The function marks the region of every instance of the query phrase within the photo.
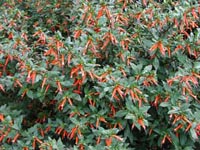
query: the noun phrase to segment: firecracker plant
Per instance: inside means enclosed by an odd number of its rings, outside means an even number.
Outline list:
[[[198,0],[0,0],[0,7],[0,142],[0,149],[11,150],[62,150],[66,149],[83,150],[124,150],[128,149],[151,150],[173,149],[178,150],[191,150],[200,148],[200,85],[200,5]]]

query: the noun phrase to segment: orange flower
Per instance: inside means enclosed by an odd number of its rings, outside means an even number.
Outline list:
[[[106,16],[109,20],[111,20],[111,16],[112,16],[109,9],[106,7],[105,6]]]
[[[138,118],[138,124],[139,124],[144,128],[142,129],[146,130],[146,126],[144,124],[143,118]]]
[[[28,147],[23,147],[23,150],[28,150]]]
[[[185,130],[186,133],[192,126],[192,123],[189,123],[189,124]],[[200,134],[199,133],[199,135],[200,135]]]
[[[77,145],[79,140],[78,136],[76,136],[75,141],[76,146]]]
[[[36,71],[33,71],[31,75],[32,85],[34,84],[36,76]]]
[[[199,137],[200,135],[200,124],[198,124],[195,129],[196,131],[196,133]]]
[[[192,8],[192,14],[195,19],[198,19],[199,18],[195,10],[195,8]]]
[[[13,56],[12,56],[8,54],[6,57],[6,58],[3,69],[4,73],[6,70],[6,68],[8,64],[8,62],[13,60]]]
[[[43,88],[46,82],[47,78],[45,76],[44,78],[41,86],[43,90]]]
[[[45,92],[45,94],[48,90],[50,86],[50,85],[49,83],[46,87]]]
[[[65,62],[64,58],[65,60],[65,57],[63,53],[61,56],[61,62],[62,68],[64,66]]]
[[[74,38],[76,39],[80,37],[82,33],[82,30],[80,28],[78,31],[77,29],[74,33]]]
[[[13,33],[11,31],[8,35],[8,39],[13,39]]]
[[[116,93],[118,93],[123,100],[124,96],[124,92],[121,90],[125,88],[124,87],[120,85],[118,85],[116,86],[115,87],[112,93],[112,98],[115,97],[117,97]]]
[[[112,137],[110,137],[106,139],[105,138],[106,146],[110,146],[112,143]]]
[[[40,127],[39,131],[41,136],[44,137],[44,129],[43,131]]]
[[[74,137],[74,136],[77,130],[77,127],[73,127],[75,128],[72,128],[71,133],[69,135],[69,139],[75,138]]]
[[[101,139],[100,135],[97,139],[96,144],[99,144]]]
[[[28,90],[29,89],[25,89],[22,94],[21,97],[23,98],[26,94]]]
[[[56,46],[57,50],[58,50],[64,46],[63,42],[58,40],[56,40]]]
[[[0,84],[0,91],[1,89],[4,93],[5,92],[4,88],[2,84]]]
[[[99,120],[100,121],[106,123],[107,123],[107,122],[104,117],[100,117]]]
[[[63,110],[65,104],[67,100],[67,98],[64,98],[61,102],[58,107],[58,110],[61,110],[59,111]]]
[[[35,137],[32,143],[32,146],[34,150],[35,150],[36,146],[36,142]]]
[[[13,139],[12,142],[13,143],[15,143],[19,137],[20,135],[18,132]]]
[[[122,142],[123,140],[124,139],[116,135],[113,135],[111,136]]]
[[[161,41],[159,41],[153,45],[149,50],[151,52],[157,49],[158,48],[159,48],[162,55],[165,56],[165,49]]]
[[[45,52],[44,55],[45,56],[52,55],[56,57],[57,59],[56,55],[57,57],[57,54],[53,48],[51,48]]]
[[[87,42],[83,51],[83,55],[85,55],[88,49],[90,48],[90,49],[95,56],[97,52],[96,51],[96,47],[93,42],[92,39],[89,39]]]
[[[153,45],[152,46],[149,50],[149,51],[153,51],[158,48],[158,43],[156,43]]]
[[[116,16],[116,20],[115,18],[116,22],[120,23],[124,25],[128,25],[128,20],[129,22],[128,18],[123,15],[124,14],[118,13]]]
[[[50,131],[51,130],[51,126],[49,126],[45,129],[44,133],[46,133]]]
[[[103,17],[103,13],[105,6],[103,6],[99,9],[96,19],[97,17],[97,21],[102,15]]]
[[[68,132],[64,130],[62,135],[62,139],[63,139],[68,136]]]
[[[98,128],[99,124],[99,117],[96,122],[96,128]]]
[[[69,98],[67,98],[68,102],[71,106],[73,105],[72,100]]]
[[[78,75],[78,71],[81,71],[82,77],[83,77],[85,73],[83,69],[83,66],[80,64],[78,65],[73,68],[72,69],[70,73],[70,78],[72,78],[75,73],[76,77]]]
[[[4,119],[4,115],[2,114],[0,114],[0,121],[3,121]]]
[[[135,13],[134,18],[135,18],[139,21],[142,16],[142,12],[140,12],[136,14]]]
[[[183,15],[183,20],[186,26],[187,29],[188,27],[188,20],[186,11]]]
[[[67,62],[68,66],[70,65],[71,61],[72,54],[70,53],[69,53],[67,58]]]
[[[145,6],[147,6],[147,4],[146,0],[142,0],[142,4]]]
[[[84,150],[84,145],[82,144],[79,145],[79,150]]]
[[[18,86],[19,84],[19,87],[23,87],[19,80],[17,79],[16,78],[15,82]]]
[[[104,42],[102,47],[100,48],[103,50],[106,48],[110,41],[110,39],[108,38],[106,38],[105,42]]]
[[[183,127],[183,124],[179,124],[174,130],[175,132],[179,130],[179,129]]]
[[[171,51],[169,46],[167,46],[167,48],[168,56],[171,57]]]
[[[171,144],[172,142],[171,138],[167,133],[162,140],[161,143],[162,144],[164,144],[166,140],[167,139]]]
[[[62,91],[62,87],[60,81],[58,81],[56,82],[57,86],[57,89],[61,94],[63,90]]]
[[[64,129],[60,127],[57,127],[55,133],[59,135],[61,134],[61,133]]]

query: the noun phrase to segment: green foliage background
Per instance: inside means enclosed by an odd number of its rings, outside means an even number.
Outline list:
[[[200,74],[200,31],[199,27],[200,21],[200,7],[197,0],[178,0],[174,1],[166,0],[161,1],[147,0],[110,0],[92,1],[76,0],[72,1],[54,0],[46,0],[42,1],[36,0],[5,0],[0,2],[0,116],[0,149],[21,149],[25,150],[32,149],[51,149],[55,150],[72,149],[114,149],[150,149],[154,150],[162,149],[190,150],[199,148],[200,122],[200,90],[199,86]]]

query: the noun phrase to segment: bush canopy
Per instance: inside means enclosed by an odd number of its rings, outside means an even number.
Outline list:
[[[183,150],[199,149],[200,145],[200,90],[199,86],[200,76],[200,6],[198,0],[61,0],[1,0],[0,5],[0,138],[0,149],[11,150],[63,150],[67,149],[82,150],[124,150],[128,149],[151,150],[164,150],[168,149]]]

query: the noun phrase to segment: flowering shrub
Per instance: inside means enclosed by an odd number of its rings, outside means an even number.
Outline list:
[[[199,27],[200,21],[200,7],[198,1],[194,0],[177,1],[145,0],[123,0],[99,1],[95,0],[91,1],[78,0],[70,1],[55,0],[33,1],[12,0],[0,2],[0,85],[0,139],[1,149],[20,149],[27,150],[36,149],[47,150],[80,149],[162,149],[191,150],[199,147],[200,101],[200,90],[199,86],[200,74],[200,31]]]

